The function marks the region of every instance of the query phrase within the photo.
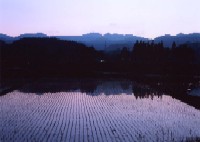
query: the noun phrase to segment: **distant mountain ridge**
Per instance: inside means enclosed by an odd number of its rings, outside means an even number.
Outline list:
[[[21,34],[20,36],[14,37],[9,36],[5,34],[0,33],[0,40],[2,40],[8,43],[12,43],[14,41],[18,40],[22,38],[28,38],[33,37],[37,38],[38,37],[40,38],[45,37],[49,37],[45,34],[41,33],[29,33]]]
[[[172,36],[167,34],[164,36],[157,37],[153,40],[156,42],[164,41],[163,42],[165,47],[171,47],[172,43],[175,41],[177,45],[183,44],[188,43],[186,44],[196,43],[200,43],[200,33],[196,33],[186,34],[181,33],[179,34],[175,35],[177,36]]]
[[[87,33],[89,34],[84,34],[81,36],[55,36],[58,38],[64,40],[72,40],[88,45],[86,46],[91,46],[98,50],[117,50],[119,46],[119,48],[121,48],[125,47],[132,48],[134,43],[138,40],[142,40],[145,41],[149,40],[147,38],[134,36],[130,34],[122,35],[124,34],[112,34],[108,33],[103,35],[98,33]],[[118,45],[118,47],[116,49],[114,45]]]
[[[140,40],[145,41],[150,41],[150,39],[144,37],[134,36],[131,34],[112,34],[108,33],[103,35],[99,33],[92,33],[84,34],[81,36],[49,36],[43,33],[26,33],[24,34],[19,35],[21,36],[15,37],[8,36],[5,34],[0,34],[0,40],[2,40],[8,43],[12,43],[13,41],[18,40],[22,38],[35,37],[39,38],[48,37],[54,37],[62,40],[66,40],[75,41],[85,44],[85,45],[93,47],[98,50],[103,50],[107,51],[114,50],[122,49],[124,47],[131,49],[137,40],[140,41]],[[167,47],[171,47],[172,43],[175,41],[177,45],[183,44],[185,43],[189,44],[196,43],[200,43],[200,33],[183,34],[181,33],[174,36],[170,36],[172,35],[166,34],[167,35],[157,37],[153,39],[155,43],[157,43],[163,41],[164,46]]]

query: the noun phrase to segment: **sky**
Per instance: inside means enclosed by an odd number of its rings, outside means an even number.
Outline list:
[[[0,0],[0,32],[12,36],[17,36],[23,33],[34,33],[41,32],[50,35],[81,35],[87,33],[94,32],[103,33],[101,34],[109,33],[132,34],[137,36],[141,36],[149,38],[153,38],[161,35],[168,34],[175,35],[179,33],[200,33],[200,0]]]

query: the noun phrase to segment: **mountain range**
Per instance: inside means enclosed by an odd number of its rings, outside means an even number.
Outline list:
[[[50,37],[54,37],[63,40],[78,41],[76,42],[82,43],[88,46],[93,47],[98,50],[112,51],[115,50],[121,49],[124,47],[131,49],[136,41],[149,41],[154,40],[155,43],[158,43],[162,41],[164,45],[164,47],[171,47],[171,46],[174,41],[178,45],[187,43],[188,44],[192,45],[196,44],[200,45],[200,33],[195,33],[185,34],[181,33],[176,35],[177,36],[172,36],[168,34],[154,38],[154,39],[145,38],[145,37],[134,36],[131,34],[112,34],[108,33],[103,35],[99,33],[92,33],[84,34],[80,36],[49,36],[43,33],[26,33],[24,34],[19,35],[21,36],[13,37],[9,36],[5,34],[0,34],[0,40],[2,40],[6,42],[7,43],[11,43],[16,40],[18,40],[22,38],[36,37],[37,38]]]

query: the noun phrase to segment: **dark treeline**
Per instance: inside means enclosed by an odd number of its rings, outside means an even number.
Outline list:
[[[197,59],[197,55],[186,43],[177,47],[175,42],[171,48],[164,48],[163,43],[155,43],[152,41],[148,42],[138,41],[133,45],[133,49],[131,50],[125,47],[120,51],[112,52],[96,51],[95,49],[73,41],[65,41],[54,38],[23,38],[10,44],[0,41],[0,47],[1,57],[0,64],[1,78],[12,77],[50,77],[77,76],[81,75],[85,76],[100,75],[104,74],[111,75],[128,75],[132,76],[143,75],[177,75],[192,76],[200,74],[200,64]]]
[[[132,62],[136,65],[134,66],[138,66],[138,71],[140,72],[142,71],[143,73],[169,75],[195,75],[199,74],[199,64],[197,61],[197,55],[192,48],[189,48],[187,44],[179,45],[181,46],[177,47],[175,42],[173,43],[171,48],[164,48],[162,42],[156,44],[152,41],[151,43],[147,42],[147,43],[140,41],[142,42],[138,42],[134,45],[134,49],[132,52]]]
[[[200,73],[200,66],[198,54],[191,48],[186,44],[182,44],[177,47],[175,42],[173,43],[171,48],[164,48],[163,43],[163,42],[158,43],[150,42],[138,41],[133,45],[133,50],[129,50],[129,49],[125,47],[119,52],[117,52],[105,53],[104,58],[105,56],[105,64],[104,62],[105,67],[101,67],[105,70],[107,69],[110,71],[115,71],[124,73],[128,73],[134,75],[168,75],[177,76],[175,75],[190,76],[199,75]]]
[[[9,76],[7,77],[16,76],[14,77],[20,76],[24,77],[28,76],[33,77],[47,76],[47,77],[63,75],[73,73],[75,74],[81,72],[87,72],[91,70],[96,61],[95,62],[98,52],[93,49],[95,48],[89,48],[82,44],[77,43],[72,41],[65,41],[59,40],[55,38],[23,38],[23,39],[16,41],[11,44],[6,44],[2,42],[1,45],[1,56],[2,76]]]

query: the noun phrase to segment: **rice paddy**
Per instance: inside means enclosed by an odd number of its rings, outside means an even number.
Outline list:
[[[164,94],[158,94],[152,91],[147,92],[141,95],[137,92],[133,92],[139,88],[134,88],[125,82],[125,86],[122,85],[124,82],[115,82],[111,81],[101,83],[91,92],[85,91],[85,92],[78,89],[65,91],[37,93],[38,92],[29,92],[18,90],[14,90],[1,97],[0,95],[0,142],[22,142],[26,141],[43,142],[116,142],[124,142],[145,141],[158,142],[185,141],[200,138],[200,111],[189,105],[168,95]],[[140,88],[141,90],[146,88]]]

